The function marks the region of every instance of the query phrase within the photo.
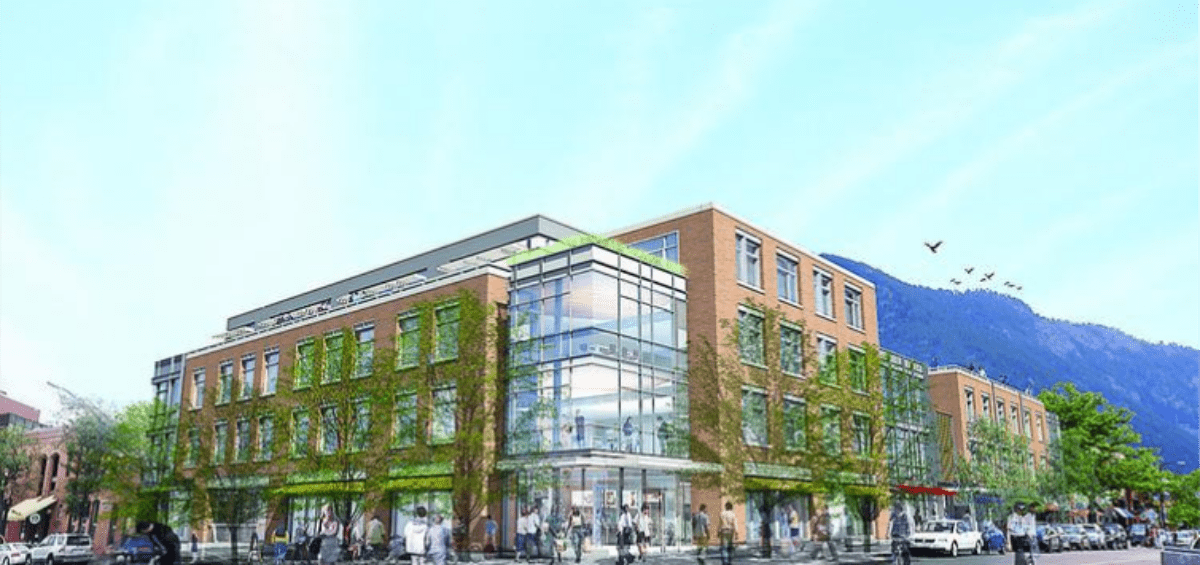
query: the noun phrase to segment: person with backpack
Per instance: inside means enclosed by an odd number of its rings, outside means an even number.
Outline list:
[[[281,565],[286,556],[288,541],[287,528],[284,523],[280,523],[273,532],[270,541],[273,545],[274,553],[274,561],[276,565]]]
[[[831,530],[831,518],[827,508],[822,508],[821,512],[814,516],[810,522],[811,533],[813,541],[813,547],[810,558],[814,560],[821,551],[823,547],[827,547],[831,560],[837,563],[839,559],[836,547],[832,541]]]
[[[439,514],[433,515],[433,523],[428,529],[426,533],[426,551],[433,565],[445,565],[446,561],[451,545],[451,541],[450,530],[443,523],[443,516]]]
[[[429,561],[428,554],[428,535],[429,526],[426,520],[427,511],[424,506],[417,506],[415,513],[415,518],[407,523],[404,530],[405,548],[412,558],[412,565],[428,565]]]
[[[162,554],[159,562],[163,565],[180,565],[180,540],[171,528],[165,524],[156,522],[143,521],[136,523],[136,531],[149,537]]]
[[[732,559],[737,529],[737,520],[734,512],[732,503],[727,501],[725,504],[725,509],[719,514],[720,526],[718,533],[719,537],[721,557],[723,565],[732,565]]]
[[[709,519],[706,504],[701,503],[699,509],[692,517],[692,533],[694,545],[696,546],[697,558],[699,565],[704,565],[709,541]]]

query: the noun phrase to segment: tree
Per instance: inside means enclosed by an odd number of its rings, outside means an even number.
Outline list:
[[[66,426],[65,436],[67,456],[66,471],[70,479],[67,485],[66,505],[68,514],[68,530],[82,532],[85,523],[91,515],[91,510],[104,486],[106,472],[109,467],[115,423],[111,415],[97,408],[93,407],[76,413]]]
[[[693,437],[692,452],[695,460],[720,462],[721,472],[696,474],[692,482],[720,488],[723,496],[732,498],[753,490],[761,498],[762,528],[759,533],[764,554],[771,554],[770,518],[788,497],[803,492],[823,492],[832,497],[854,497],[849,506],[864,520],[864,542],[870,547],[870,521],[875,519],[888,497],[883,421],[878,417],[882,400],[878,350],[866,342],[855,352],[828,353],[820,360],[802,322],[788,320],[781,310],[750,301],[743,305],[739,320],[722,320],[723,342],[717,347],[703,339],[693,345],[693,363],[689,369],[689,382],[705,407],[693,411],[693,429],[705,430]],[[731,487],[742,483],[745,473],[744,492]]]
[[[1078,391],[1072,383],[1058,383],[1053,387],[1038,394],[1046,409],[1058,416],[1060,424],[1061,472],[1063,481],[1076,492],[1086,497],[1091,508],[1113,491],[1147,485],[1146,463],[1157,459],[1151,454],[1134,448],[1142,440],[1129,424],[1135,415],[1127,408],[1111,406],[1100,393]]]
[[[10,425],[0,429],[0,533],[7,530],[7,516],[13,494],[12,490],[28,473],[31,459],[29,449],[33,444],[33,440],[27,436],[27,430],[22,427]]]
[[[1188,474],[1182,475],[1171,473],[1164,473],[1167,480],[1166,492],[1170,495],[1171,504],[1168,515],[1170,523],[1178,527],[1185,525],[1193,528],[1200,524],[1200,470],[1195,470]]]

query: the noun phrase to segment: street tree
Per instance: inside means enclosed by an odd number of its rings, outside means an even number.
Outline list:
[[[29,471],[31,459],[30,450],[34,442],[27,434],[25,428],[18,426],[7,426],[0,429],[0,532],[6,531],[8,511],[14,494],[15,487],[20,484]]]

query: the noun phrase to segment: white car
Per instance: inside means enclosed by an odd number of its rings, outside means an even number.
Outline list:
[[[6,543],[0,545],[0,565],[25,565],[30,563],[30,551],[27,545],[20,543]]]
[[[975,554],[981,553],[982,547],[982,540],[980,532],[972,529],[966,521],[948,520],[939,520],[927,521],[919,531],[912,536],[911,549],[915,551],[925,550],[948,553],[950,556],[957,557],[960,551],[970,551]]]
[[[41,544],[33,547],[30,553],[30,561],[35,564],[54,565],[58,563],[87,563],[94,558],[91,537],[86,534],[51,534],[43,540]]]

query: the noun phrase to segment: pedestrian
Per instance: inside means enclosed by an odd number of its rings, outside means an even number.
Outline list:
[[[428,529],[426,536],[428,541],[427,546],[427,553],[433,565],[445,565],[448,552],[450,548],[450,531],[443,523],[443,517],[440,513],[433,516],[433,523]]]
[[[650,542],[652,523],[648,504],[643,504],[640,515],[636,517],[636,530],[639,561],[644,561],[647,547]]]
[[[257,561],[261,556],[261,550],[259,542],[258,532],[254,531],[251,535],[248,552],[248,560],[252,562]]]
[[[1028,513],[1025,503],[1018,502],[1014,504],[1013,511],[1008,517],[1007,524],[1009,539],[1014,555],[1014,564],[1019,565],[1027,565],[1027,554],[1031,553],[1031,547],[1032,537],[1036,531],[1036,521],[1033,515]]]
[[[366,542],[373,555],[377,557],[385,554],[386,542],[383,524],[378,515],[374,514],[368,523],[366,535]]]
[[[526,544],[526,531],[528,528],[528,507],[521,507],[520,516],[517,521],[515,537],[515,560],[519,561],[522,555],[524,555],[527,563],[529,559]]]
[[[586,419],[582,414],[580,409],[577,409],[575,419],[575,440],[578,448],[583,448],[585,445],[585,429]]]
[[[721,557],[723,565],[731,565],[736,537],[737,529],[737,518],[733,511],[733,503],[726,501],[724,510],[719,515],[720,524],[718,529]]]
[[[412,556],[412,565],[428,565],[429,561],[428,554],[428,547],[429,543],[428,536],[429,526],[426,520],[427,512],[424,506],[418,506],[415,511],[415,517],[406,524],[404,534],[406,551]]]
[[[568,521],[569,533],[575,556],[575,563],[580,563],[581,559],[583,542],[585,535],[585,528],[583,519],[579,507],[574,507]]]
[[[970,527],[971,531],[978,531],[978,525],[971,513],[969,509],[964,511],[964,514],[961,520],[966,522]]]
[[[288,542],[287,529],[286,524],[280,523],[274,530],[270,542],[273,544],[275,565],[281,565],[286,556]]]
[[[551,557],[552,564],[556,559],[561,565],[562,561],[562,555],[566,548],[566,542],[567,538],[565,525],[560,513],[554,511],[548,521],[548,530],[553,546],[553,553]]]
[[[893,502],[893,507],[891,515],[889,528],[892,544],[892,555],[895,560],[893,565],[899,565],[900,561],[905,565],[911,565],[911,555],[909,542],[914,530],[914,525],[901,501],[898,499]]]
[[[542,546],[542,542],[543,524],[539,513],[540,509],[539,505],[534,505],[530,512],[527,533],[531,538],[536,550],[536,558],[540,559],[543,557]]]
[[[631,452],[634,451],[634,441],[633,437],[634,431],[634,426],[631,417],[627,417],[622,427],[623,434],[625,437],[625,451]]]
[[[136,530],[150,538],[163,554],[159,561],[160,565],[180,565],[180,540],[170,527],[165,524],[155,522],[141,521],[136,524]]]
[[[692,517],[692,530],[693,542],[696,547],[697,558],[699,565],[704,565],[709,541],[709,519],[706,504],[701,503],[698,510]]]
[[[669,424],[664,420],[662,416],[658,416],[657,435],[659,442],[660,449],[659,454],[666,454],[667,450],[667,445],[670,439],[671,434]]]
[[[788,520],[790,543],[792,550],[791,555],[795,556],[800,551],[801,535],[801,517],[794,503],[789,508]]]
[[[633,544],[634,538],[635,518],[631,515],[630,506],[626,504],[622,506],[622,512],[618,520],[617,528],[618,536],[618,564],[626,563],[632,563],[634,559],[630,548]]]
[[[496,553],[496,542],[497,524],[490,514],[485,514],[485,537],[483,549],[485,553],[492,554]]]
[[[199,561],[199,542],[198,538],[194,532],[191,536],[191,549],[192,563],[195,563]]]
[[[293,541],[296,545],[296,559],[307,562],[312,557],[308,549],[309,542],[307,530],[303,525],[297,524],[293,537]]]
[[[817,555],[822,552],[822,548],[827,548],[831,560],[835,562],[839,562],[839,557],[835,545],[832,541],[831,528],[832,530],[831,518],[827,508],[822,508],[822,510],[810,520],[810,534],[813,540],[813,548],[809,559],[816,559]]]
[[[319,562],[323,565],[335,563],[339,560],[341,551],[339,536],[341,528],[341,524],[334,515],[333,504],[326,504],[322,509],[322,517],[319,526],[319,533],[321,541],[318,556]]]

